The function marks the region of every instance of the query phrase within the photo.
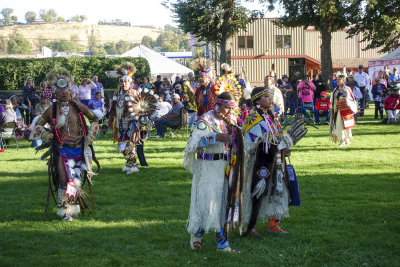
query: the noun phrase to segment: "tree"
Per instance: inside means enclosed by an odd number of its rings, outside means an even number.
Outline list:
[[[2,14],[4,18],[4,22],[2,22],[6,25],[7,25],[11,24],[13,20],[12,21],[11,14],[14,12],[13,9],[9,8],[3,8],[0,13]]]
[[[10,54],[27,54],[32,53],[31,46],[28,40],[27,40],[20,35],[16,35],[16,36],[9,40],[7,44],[7,53]]]
[[[57,17],[57,20],[55,21],[60,22],[65,22],[65,18],[63,17]]]
[[[91,50],[98,45],[98,40],[96,36],[92,34],[93,35],[89,35],[88,38],[88,46],[89,50]]]
[[[36,19],[37,15],[36,13],[32,11],[28,11],[25,15],[25,20],[26,20],[28,24],[33,23]]]
[[[85,15],[76,15],[71,18],[73,21],[79,22],[82,22],[88,19],[87,18]]]
[[[363,33],[363,37],[362,41],[367,41],[369,42],[365,49],[377,48],[381,48],[380,52],[389,52],[399,47],[400,31],[400,6],[398,0],[388,0],[383,3],[373,0],[369,0],[367,1],[363,1],[362,10],[353,17],[352,22],[353,22],[349,33],[351,36],[356,35],[362,32]]]
[[[225,62],[230,63],[230,47],[228,47],[228,39],[238,32],[241,29],[245,29],[247,25],[259,16],[261,12],[255,11],[251,11],[244,7],[236,0],[178,0],[176,3],[172,4],[172,11],[174,12],[176,20],[179,24],[179,26],[184,32],[193,34],[201,41],[215,45],[219,45],[221,50],[220,57],[220,62],[221,64]]]
[[[14,15],[12,16],[11,17],[12,22],[16,23],[18,21],[18,17]]]
[[[152,48],[153,46],[153,41],[151,37],[149,36],[144,36],[142,39],[141,44],[147,47]]]
[[[115,47],[115,43],[109,42],[105,44],[104,43],[104,48],[107,54],[110,55],[116,55],[117,53],[117,51]]]
[[[84,51],[84,47],[73,41],[62,39],[58,40],[54,40],[47,43],[47,46],[54,51],[60,52],[75,53],[80,53]]]
[[[54,23],[56,21],[57,15],[57,14],[54,9],[49,9],[47,12],[45,9],[41,9],[39,12],[39,14],[40,18],[44,20],[47,23]]]
[[[117,54],[122,54],[128,51],[134,47],[134,44],[128,42],[123,40],[120,40],[120,41],[116,43],[115,47],[117,51]]]
[[[269,4],[268,8],[271,10],[274,9],[275,4],[280,4],[285,14],[275,22],[278,23],[276,24],[287,27],[297,27],[301,26],[305,28],[309,26],[314,26],[316,30],[320,31],[321,35],[321,73],[324,80],[325,81],[329,82],[333,75],[332,63],[331,46],[332,33],[339,30],[344,29],[347,25],[348,27],[351,17],[360,10],[357,8],[358,0],[341,1],[333,0],[260,0]]]
[[[101,57],[103,57],[107,55],[107,53],[105,49],[104,50],[104,46],[100,45],[99,45],[95,47],[91,50],[91,52],[92,56]]]

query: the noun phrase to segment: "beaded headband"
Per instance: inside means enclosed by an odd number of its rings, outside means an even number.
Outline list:
[[[251,100],[254,101],[258,98],[265,94],[269,93],[269,90],[267,89],[265,89],[263,90],[251,97]]]
[[[222,104],[230,106],[235,106],[236,104],[237,103],[233,100],[228,100],[218,99],[217,97],[216,102],[216,104]]]

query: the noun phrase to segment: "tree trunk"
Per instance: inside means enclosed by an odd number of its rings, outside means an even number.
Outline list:
[[[222,33],[222,35],[220,47],[220,56],[219,61],[220,65],[224,63],[228,63],[227,60],[227,42],[228,40],[227,35],[226,33]],[[219,65],[219,67],[218,70],[220,67]]]
[[[321,73],[324,81],[326,82],[327,88],[329,88],[330,81],[332,80],[333,74],[332,60],[331,47],[331,42],[332,36],[331,31],[329,25],[328,25],[321,27],[320,31],[322,39],[321,50]]]

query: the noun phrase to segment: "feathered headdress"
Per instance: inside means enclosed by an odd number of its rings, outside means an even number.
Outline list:
[[[120,80],[127,79],[128,79],[131,81],[132,81],[132,77],[135,72],[136,72],[136,68],[134,64],[131,62],[130,62],[127,61],[120,65],[116,65],[115,68],[117,72],[120,77]]]
[[[158,95],[154,94],[154,90],[150,89],[143,89],[139,88],[138,90],[132,90],[131,94],[124,99],[127,101],[128,107],[127,113],[136,121],[148,120],[151,115],[157,108],[157,103]],[[115,101],[116,97],[114,96],[113,100]]]
[[[221,70],[222,74],[226,73],[231,74],[233,73],[233,69],[232,68],[229,64],[225,63],[224,63],[222,64],[221,65]]]
[[[199,77],[208,77],[211,79],[214,77],[213,62],[212,60],[204,58],[202,55],[201,51],[198,51],[198,58],[192,61],[191,64],[191,69],[198,72]]]
[[[45,78],[55,91],[58,88],[70,88],[72,84],[72,81],[71,76],[68,70],[62,67],[55,67],[47,73]]]

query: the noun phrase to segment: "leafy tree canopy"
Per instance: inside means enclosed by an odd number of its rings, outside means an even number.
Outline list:
[[[16,35],[16,36],[8,41],[7,46],[7,53],[10,54],[27,54],[32,53],[31,46],[28,40],[24,38],[20,35]]]
[[[37,16],[37,14],[36,13],[32,11],[27,11],[29,12],[26,12],[25,16],[25,20],[26,20],[28,24],[34,22],[36,20]]]

